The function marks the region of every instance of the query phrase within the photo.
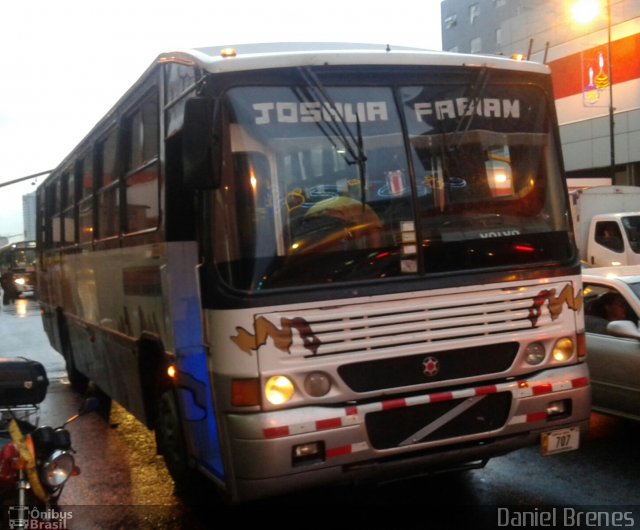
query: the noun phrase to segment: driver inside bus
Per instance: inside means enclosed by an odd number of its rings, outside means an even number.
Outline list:
[[[314,204],[305,214],[305,218],[310,219],[314,218],[327,217],[333,218],[339,221],[345,228],[350,239],[357,240],[366,236],[367,248],[379,248],[381,245],[381,238],[382,224],[378,216],[370,206],[359,201],[347,195],[337,195]]]
[[[297,188],[287,194],[286,203],[290,221],[293,228],[292,233],[298,241],[296,248],[308,250],[312,248],[319,250],[327,245],[341,241],[342,246],[346,244],[360,248],[379,248],[382,244],[381,232],[383,227],[379,217],[370,206],[361,202],[353,197],[354,193],[343,193],[317,202],[308,208],[304,207],[306,200],[303,190]],[[319,234],[323,237],[321,243],[303,244],[304,240],[308,240]]]

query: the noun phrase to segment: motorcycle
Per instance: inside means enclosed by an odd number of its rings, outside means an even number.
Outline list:
[[[28,519],[34,508],[45,517],[57,509],[57,502],[69,478],[79,473],[73,454],[70,433],[66,428],[69,423],[95,409],[97,404],[94,398],[86,400],[79,411],[57,428],[39,425],[39,405],[44,399],[49,384],[42,364],[23,358],[0,359],[0,427],[0,497],[8,510],[10,528],[27,528]]]

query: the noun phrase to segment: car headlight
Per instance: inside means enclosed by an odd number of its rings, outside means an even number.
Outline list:
[[[54,488],[63,484],[71,475],[75,466],[74,458],[71,453],[64,451],[56,450],[47,458],[42,467],[40,474],[40,479],[46,486]]]

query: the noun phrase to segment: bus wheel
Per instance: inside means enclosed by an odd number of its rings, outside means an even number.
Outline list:
[[[165,390],[157,399],[156,404],[155,427],[155,436],[158,453],[162,455],[169,472],[174,481],[177,492],[181,494],[185,492],[192,472],[188,466],[184,438],[176,397],[173,390]]]
[[[56,321],[60,336],[62,352],[65,362],[68,380],[73,390],[80,394],[84,394],[87,389],[89,382],[89,378],[79,371],[75,364],[68,326],[60,308],[56,309]]]

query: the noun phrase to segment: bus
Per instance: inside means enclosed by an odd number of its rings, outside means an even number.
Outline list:
[[[577,449],[587,427],[590,410],[580,266],[573,238],[549,69],[544,65],[498,57],[471,56],[384,46],[307,43],[214,47],[162,54],[38,188],[39,288],[44,327],[52,345],[64,356],[71,384],[80,391],[90,381],[156,433],[157,446],[179,491],[186,491],[196,478],[208,477],[225,498],[238,502],[331,483],[390,479],[442,470],[483,466],[490,458],[536,443],[546,455]]]
[[[28,295],[32,297],[35,293],[36,267],[37,258],[36,245],[36,241],[20,241],[8,244],[0,248],[0,275],[2,278],[3,300],[3,305],[9,304],[11,300]]]

